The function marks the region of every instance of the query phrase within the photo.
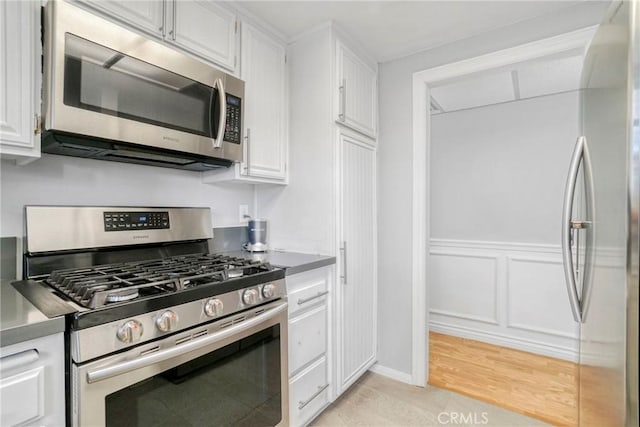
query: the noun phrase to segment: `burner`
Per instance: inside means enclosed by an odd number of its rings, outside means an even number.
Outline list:
[[[106,298],[106,302],[113,303],[133,300],[139,296],[138,289],[128,289],[130,290],[125,290],[114,293],[109,294]]]
[[[243,269],[236,266],[229,266],[227,270],[226,268],[227,276],[229,278],[234,278],[241,277],[245,274],[244,273]]]

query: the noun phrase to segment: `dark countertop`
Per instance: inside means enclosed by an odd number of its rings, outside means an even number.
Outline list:
[[[243,251],[228,252],[229,255],[242,257],[250,259],[265,260],[275,267],[285,268],[287,276],[335,264],[336,262],[336,257],[322,255],[280,251],[270,251],[262,253],[255,252],[253,253]]]
[[[60,317],[49,319],[17,291],[11,284],[9,280],[2,280],[0,283],[0,348],[25,341],[50,335],[65,331],[65,322],[64,317]]]

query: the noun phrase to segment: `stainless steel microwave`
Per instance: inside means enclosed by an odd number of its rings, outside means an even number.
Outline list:
[[[43,124],[42,152],[192,170],[206,170],[227,166],[242,160],[243,138],[244,82],[201,61],[113,23],[76,6],[60,0],[50,0],[45,7],[44,35]]]

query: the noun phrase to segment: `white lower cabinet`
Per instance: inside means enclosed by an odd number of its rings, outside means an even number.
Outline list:
[[[340,323],[337,333],[337,353],[338,393],[344,392],[375,363],[377,346],[377,326],[376,231],[376,149],[371,140],[357,133],[340,128],[338,135],[340,166],[340,188],[338,200],[339,214],[340,256],[338,260],[340,280],[336,287],[337,312]]]
[[[293,427],[308,425],[330,402],[331,396],[329,361],[329,296],[331,281],[332,267],[324,267],[286,277],[289,300],[289,369],[290,387],[289,392],[290,422]]]
[[[306,425],[329,404],[329,383],[327,380],[327,361],[325,357],[322,357],[298,375],[290,380],[290,395],[292,396],[290,400],[290,422],[292,426],[301,426]]]
[[[36,425],[61,426],[65,425],[64,347],[63,334],[59,333],[45,337],[39,338],[1,348],[2,356],[0,360],[0,426]]]

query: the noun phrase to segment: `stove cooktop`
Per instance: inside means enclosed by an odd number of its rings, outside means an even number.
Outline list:
[[[14,287],[49,317],[67,316],[70,330],[80,330],[114,321],[232,292],[259,286],[284,279],[285,271],[263,262],[220,254],[199,253],[192,255],[179,255],[160,259],[95,265],[88,267],[54,270],[50,274],[12,283]]]
[[[274,270],[268,263],[218,254],[194,254],[147,261],[120,263],[81,268],[58,270],[53,272],[43,281],[82,307],[93,309],[181,291],[196,287],[219,284],[229,280]]]

